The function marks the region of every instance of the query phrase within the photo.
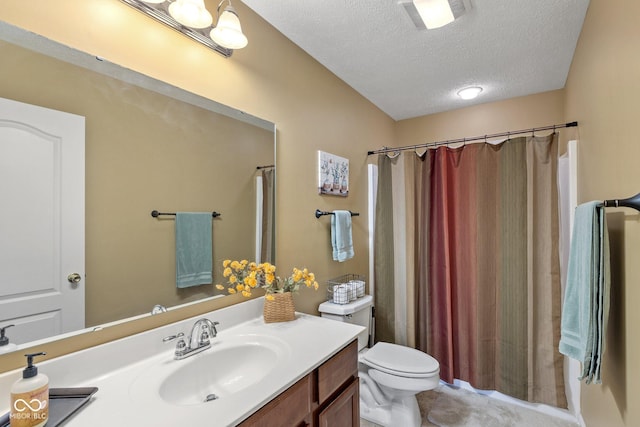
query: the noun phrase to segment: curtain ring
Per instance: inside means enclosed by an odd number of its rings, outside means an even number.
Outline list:
[[[401,152],[400,150],[396,150],[392,151],[388,151],[386,154],[388,158],[393,159],[398,158],[396,157],[400,156]]]

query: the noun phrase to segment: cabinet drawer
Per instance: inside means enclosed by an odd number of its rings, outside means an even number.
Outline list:
[[[313,386],[312,375],[306,376],[259,410],[239,425],[242,427],[256,426],[265,427],[274,427],[297,426],[301,424],[303,420],[312,410],[311,406],[312,398],[312,388]]]
[[[334,393],[357,376],[358,350],[357,339],[350,344],[318,368],[318,394],[319,404],[321,404]]]

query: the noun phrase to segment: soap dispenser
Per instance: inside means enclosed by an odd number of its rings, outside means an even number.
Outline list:
[[[41,353],[26,354],[27,360],[27,366],[23,371],[22,378],[13,384],[11,391],[10,427],[39,427],[44,426],[48,419],[49,407],[49,381],[47,376],[43,374],[38,374],[38,368],[32,363],[35,356],[45,355],[47,353],[39,352]]]
[[[0,328],[0,354],[9,352],[13,351],[17,349],[17,345],[9,342],[9,338],[5,335],[5,331],[7,328],[15,326],[16,325],[11,324]]]

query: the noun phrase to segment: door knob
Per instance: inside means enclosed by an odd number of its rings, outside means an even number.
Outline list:
[[[70,283],[75,284],[79,283],[81,280],[81,275],[77,273],[70,273],[67,278]]]

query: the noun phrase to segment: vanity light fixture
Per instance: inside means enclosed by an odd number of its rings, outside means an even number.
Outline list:
[[[243,48],[247,45],[248,41],[246,37],[242,32],[240,22],[237,13],[231,4],[230,0],[222,0],[217,7],[218,18],[216,26],[211,30],[210,35],[213,40],[219,45],[231,49],[238,49]],[[229,2],[222,14],[220,14],[220,9],[225,1]]]
[[[425,25],[427,29],[436,29],[453,22],[455,18],[448,0],[413,0],[413,3]]]
[[[214,27],[212,26],[213,18],[209,11],[205,8],[204,0],[120,0],[128,5],[200,43],[212,49],[225,57],[230,57],[235,49],[239,49],[247,46],[247,37],[242,33],[237,13],[229,0],[222,0],[218,6],[218,19]],[[221,15],[220,8],[225,1],[229,3]],[[236,38],[230,38],[227,34],[232,34]],[[218,32],[224,34],[224,36],[218,36]]]
[[[472,86],[472,87],[463,88],[457,92],[458,96],[464,100],[468,100],[476,98],[483,90],[481,87],[476,86]]]

